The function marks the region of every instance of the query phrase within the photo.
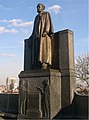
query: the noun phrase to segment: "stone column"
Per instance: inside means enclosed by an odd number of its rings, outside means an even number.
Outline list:
[[[28,71],[31,70],[32,66],[31,66],[32,64],[31,61],[32,63],[31,58],[32,60],[31,55],[32,55],[31,48],[32,50],[31,45],[31,40],[29,39],[25,39],[24,42],[24,71]]]
[[[62,107],[63,107],[70,104],[73,98],[74,94],[75,84],[74,65],[74,38],[73,34],[74,35],[72,31],[68,30],[64,30],[57,33],[57,34],[59,42],[59,67],[61,74],[61,101]]]
[[[52,42],[52,68],[55,69],[59,69],[61,74],[61,101],[62,107],[66,106],[70,104],[72,100],[74,95],[73,96],[74,92],[73,92],[75,88],[75,87],[74,66],[74,33],[70,30],[67,29],[67,30],[60,31],[55,33],[54,36],[54,38]]]

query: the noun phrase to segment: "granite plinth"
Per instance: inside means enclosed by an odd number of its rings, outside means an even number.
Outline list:
[[[44,119],[52,119],[57,113],[61,108],[61,75],[59,71],[58,70],[48,69],[46,70],[37,70],[27,71],[23,71],[19,74],[20,82],[23,81],[25,81],[26,89],[27,93],[26,91],[26,104],[27,106],[25,108],[25,112],[24,116],[27,118],[31,119],[35,117],[36,119],[36,115],[39,117],[37,118]],[[37,89],[37,87],[41,89],[42,90],[46,89],[45,90],[45,95],[42,96],[41,92]],[[48,81],[48,86],[44,88],[43,86],[45,81]],[[39,112],[40,111],[40,115],[36,114],[34,113],[39,113]],[[45,96],[45,100],[46,101],[42,100]],[[19,109],[21,109],[21,106],[19,106]],[[40,107],[41,105],[41,111],[40,109],[39,111]],[[41,95],[41,99],[40,101],[40,97]],[[19,113],[20,115],[21,117],[21,113]],[[21,90],[21,85],[20,88]],[[42,117],[41,115],[42,112]],[[38,94],[38,98],[37,96]],[[37,100],[37,104],[36,102]],[[21,95],[21,92],[20,93]]]

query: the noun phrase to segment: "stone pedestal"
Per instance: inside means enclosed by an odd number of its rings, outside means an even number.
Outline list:
[[[32,65],[31,67],[32,61],[32,53],[31,40],[29,39],[25,39],[24,42],[25,43],[24,46],[24,71],[28,71],[32,69]]]
[[[60,31],[55,33],[54,36],[54,38],[52,42],[52,68],[55,69],[59,69],[59,70],[61,74],[61,103],[62,107],[64,107],[68,105],[72,102],[74,96],[75,82],[74,66],[74,35],[73,31],[67,29],[67,30]]]
[[[65,30],[63,31],[59,31],[61,32],[57,33],[57,35],[59,42],[59,67],[61,74],[61,93],[62,107],[64,107],[68,105],[72,102],[74,96],[75,82],[74,66],[74,38],[73,34],[74,35],[72,31],[70,30]]]
[[[47,70],[49,69],[45,70],[38,70],[26,71],[22,71],[19,76],[20,80],[20,83],[24,81],[25,83],[26,89],[23,90],[26,92],[25,107],[25,112],[23,113],[21,113],[21,99],[19,96],[19,115],[21,119],[21,117],[23,118],[36,119],[34,120],[39,119],[39,120],[43,119],[47,119],[49,120],[53,118],[58,112],[61,108],[61,75],[59,71],[57,70],[51,69]],[[20,94],[21,95],[23,88],[21,88],[22,87],[24,87],[20,85]]]
[[[25,81],[26,84],[21,86],[26,86],[25,87],[27,91],[26,92],[25,94],[23,91],[23,96],[27,98],[25,99],[22,105],[18,105],[20,106],[19,109],[22,106],[24,106],[24,102],[26,102],[25,107],[25,112],[23,108],[22,113],[20,112],[21,116],[24,112],[24,116],[29,118],[31,117],[36,118],[36,116],[44,119],[43,114],[46,114],[47,117],[46,118],[50,119],[62,108],[70,104],[72,101],[74,94],[75,85],[74,64],[74,38],[73,33],[72,31],[67,29],[67,30],[60,31],[55,33],[53,38],[52,41],[52,65],[50,70],[32,70],[32,53],[31,40],[29,39],[25,40],[25,44],[24,59],[24,71],[20,73],[19,77],[20,79],[20,81]],[[42,90],[44,89],[46,90],[45,86],[44,84],[48,84],[48,92],[46,95],[49,93],[49,103],[47,100],[47,104],[50,106],[47,108],[46,113],[43,113],[42,106],[44,107],[42,104],[43,95],[41,91]],[[33,109],[36,107],[32,107],[32,109],[30,109],[30,97],[31,98],[33,99],[31,102],[33,104],[32,101],[36,98],[38,102],[36,109],[36,110]],[[30,116],[31,110],[32,110],[33,111],[32,116]],[[45,83],[43,84],[43,81],[48,81],[48,83]],[[38,89],[37,88],[37,87],[41,89],[41,90]],[[31,94],[34,93],[33,95]],[[34,113],[35,110],[36,112]],[[21,88],[23,87],[19,87]],[[41,104],[41,108],[40,106]],[[44,109],[46,109],[45,107]]]

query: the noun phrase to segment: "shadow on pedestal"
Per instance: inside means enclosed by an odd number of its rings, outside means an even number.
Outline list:
[[[61,109],[53,119],[54,120],[59,120],[59,119],[61,120],[64,119],[62,120],[67,119],[82,119],[80,120],[84,119],[88,120],[89,119],[88,112],[88,102],[89,96],[86,96],[78,95],[75,91],[74,98],[71,104]]]

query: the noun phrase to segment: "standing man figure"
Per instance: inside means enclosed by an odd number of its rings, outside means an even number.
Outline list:
[[[32,34],[30,38],[28,39],[31,39],[32,49],[32,68],[35,69],[33,68],[38,68],[38,67],[43,69],[47,69],[49,66],[50,65],[52,64],[52,60],[51,47],[51,37],[53,33],[53,27],[51,19],[49,12],[44,12],[45,6],[42,4],[38,4],[37,6],[37,10],[38,14],[35,19],[34,24],[34,26]]]

